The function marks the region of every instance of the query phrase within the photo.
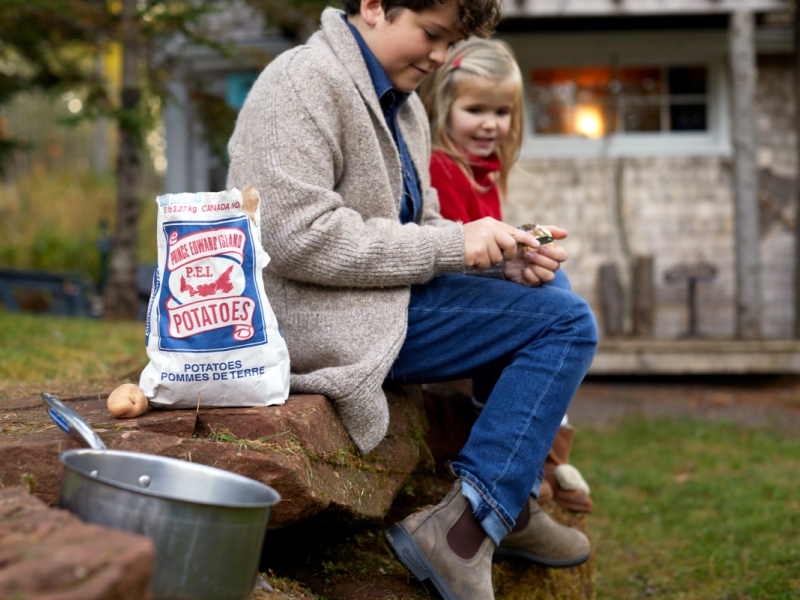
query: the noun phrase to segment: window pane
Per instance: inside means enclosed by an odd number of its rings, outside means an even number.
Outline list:
[[[670,99],[670,131],[707,131],[707,103],[706,96],[708,87],[707,82],[707,68],[702,66],[686,66],[669,68],[668,76]],[[691,98],[686,96],[696,96]]]
[[[706,116],[707,108],[706,104],[674,104],[670,106],[671,125],[669,130],[674,131],[705,131],[707,128]]]
[[[607,116],[608,112],[605,105],[600,103],[581,103],[576,106],[572,119],[574,134],[594,139],[601,137],[606,134],[607,126]]]
[[[706,68],[702,66],[691,66],[689,67],[677,67],[669,68],[668,76],[669,84],[669,93],[672,95],[695,94],[707,94],[707,77]]]
[[[620,89],[619,110],[621,122],[621,130],[627,132],[657,132],[661,130],[661,111],[660,100],[664,87],[662,80],[662,69],[656,65],[645,67],[625,67],[621,69],[619,75]]]
[[[550,104],[544,104],[534,108],[534,112],[533,117],[535,132],[539,134],[553,134],[568,135],[572,133],[570,122],[570,110],[566,105]]]
[[[584,136],[597,139],[609,132],[665,132],[706,131],[708,127],[708,68],[702,65],[674,66],[650,65],[632,65],[613,70],[610,66],[567,67],[533,69],[530,73],[530,92],[534,132],[538,134]]]
[[[610,67],[583,67],[575,69],[575,81],[578,87],[580,88],[598,91],[607,92],[608,87],[612,80],[612,73]]]
[[[625,132],[657,132],[661,130],[661,109],[659,105],[653,105],[641,104],[637,105],[623,104],[620,110],[623,127]]]
[[[626,95],[657,95],[662,93],[661,70],[659,67],[625,67],[620,70],[620,74],[621,92]]]
[[[574,79],[573,74],[573,69],[569,68],[553,68],[551,69],[534,69],[531,73],[531,80],[534,85],[538,84],[547,86],[558,83],[573,83]]]
[[[580,135],[594,138],[602,136],[606,129],[606,119],[610,84],[612,80],[612,72],[610,67],[583,67],[571,68],[533,69],[530,75],[532,85],[530,90],[533,107],[533,121],[535,132],[541,134]]]
[[[594,139],[604,136],[609,129],[613,129],[613,125],[608,124],[608,118],[611,113],[609,109],[609,101],[611,97],[610,88],[612,81],[612,70],[608,67],[583,67],[575,70],[575,80],[577,85],[574,110],[572,116],[573,134]]]

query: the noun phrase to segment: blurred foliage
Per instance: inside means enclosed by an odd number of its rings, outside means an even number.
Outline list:
[[[150,0],[138,0],[136,18],[141,49],[140,87],[144,94],[144,99],[135,110],[122,110],[118,91],[102,69],[98,69],[98,57],[108,54],[121,37],[121,2],[93,0],[4,0],[0,5],[0,103],[6,103],[17,94],[26,90],[39,89],[56,93],[79,91],[83,98],[83,110],[70,121],[103,117],[111,118],[141,142],[142,132],[152,127],[153,116],[147,98],[167,96],[166,84],[174,74],[174,56],[164,50],[178,39],[188,44],[203,44],[224,53],[229,51],[204,30],[204,18],[230,4],[225,0],[204,0],[200,2],[161,2]],[[0,133],[0,164],[8,155],[7,143],[13,148],[14,139]]]
[[[61,2],[57,0],[5,0],[0,6],[0,104],[5,104],[21,91],[33,88],[48,90],[72,86],[85,79],[88,85],[94,82],[90,70],[87,74],[82,66],[80,45],[90,45],[93,37],[93,28],[107,29],[102,2],[87,2],[77,6],[72,2]],[[0,170],[12,151],[22,145],[4,130],[0,130]]]
[[[180,59],[181,49],[200,46],[209,48],[228,58],[235,57],[235,48],[231,43],[220,41],[220,34],[215,31],[213,16],[242,1],[234,0],[137,0],[136,20],[141,48],[140,88],[143,97],[135,110],[122,110],[115,75],[110,75],[98,67],[98,57],[107,56],[121,38],[121,0],[3,0],[0,4],[0,105],[5,104],[22,91],[39,89],[54,93],[77,92],[82,96],[83,110],[64,121],[74,123],[86,119],[111,118],[141,142],[145,131],[150,131],[159,115],[150,110],[154,97],[162,101],[169,97],[168,83],[180,79],[200,104],[200,117],[210,130],[222,123],[225,129],[231,129],[236,113],[220,110],[220,98],[203,92],[202,83],[186,77]],[[289,37],[301,41],[315,29],[322,9],[331,3],[320,0],[242,0],[252,9],[263,14],[267,28],[277,28]],[[13,150],[20,147],[20,142],[0,127],[0,169]]]
[[[341,2],[320,0],[245,0],[248,5],[264,14],[266,22],[279,28],[284,34],[303,42],[305,37],[315,30],[323,9],[328,6],[334,6],[341,8]]]
[[[228,164],[227,149],[227,143],[233,133],[238,112],[229,106],[224,99],[200,90],[194,90],[190,95],[197,108],[197,115],[199,120],[203,125],[204,137],[214,155],[224,164]]]
[[[223,99],[206,93],[207,82],[192,70],[192,59],[201,54],[246,62],[244,55],[237,55],[227,11],[235,17],[245,5],[245,0],[3,0],[0,4],[0,108],[27,92],[43,92],[52,96],[72,96],[69,109],[72,114],[61,118],[63,124],[77,125],[83,122],[104,119],[117,124],[119,149],[117,166],[116,207],[119,220],[114,235],[113,253],[120,259],[103,263],[111,265],[104,310],[111,317],[129,316],[134,306],[132,272],[114,265],[139,262],[135,241],[142,231],[136,197],[142,184],[141,153],[151,132],[155,129],[174,83],[181,83],[198,104],[198,114],[214,152],[226,163],[225,148],[236,114],[225,106]],[[55,268],[66,263],[105,281],[102,265],[92,264],[97,259],[96,242],[42,223],[38,226],[35,239],[15,245],[5,242],[0,249],[0,257],[6,265],[29,261],[29,266]],[[317,16],[301,18],[297,15],[318,13],[322,6],[305,0],[251,0],[250,7],[274,15],[282,15],[284,30],[309,22]],[[0,118],[0,173],[26,141]],[[79,229],[85,237],[96,226],[96,215]]]
[[[272,58],[263,53],[255,57],[225,41],[224,10],[245,6],[265,16],[265,28],[301,42],[312,32],[326,3],[321,0],[135,0],[139,46],[139,101],[133,110],[121,109],[122,0],[1,0],[0,5],[0,108],[30,104],[30,99],[45,96],[57,103],[80,101],[78,110],[32,114],[32,119],[53,119],[62,125],[77,126],[83,131],[90,121],[105,120],[130,133],[143,146],[160,121],[162,109],[170,98],[170,84],[180,82],[186,87],[213,153],[225,164],[227,159],[226,147],[238,114],[203,79],[192,73],[182,56],[199,49],[260,70]],[[88,163],[89,151],[49,138],[32,140],[20,121],[0,119],[0,175],[4,166],[12,166],[0,191],[0,264],[13,267],[81,270],[96,282],[102,279],[102,258],[98,250],[99,224],[104,221],[114,232],[117,190],[114,176],[92,174],[88,167],[78,166],[78,159]],[[156,191],[151,185],[141,190],[143,206],[138,228],[140,262],[154,262],[154,213],[150,205]],[[33,149],[46,160],[41,165],[27,149]]]
[[[115,219],[115,180],[109,174],[97,176],[88,165],[80,166],[73,164],[57,167],[39,164],[12,183],[0,186],[0,265],[13,268],[80,271],[97,284],[103,276],[100,244],[113,228]],[[156,263],[156,229],[155,190],[144,190],[140,202],[140,226],[138,232],[138,256],[143,263]]]

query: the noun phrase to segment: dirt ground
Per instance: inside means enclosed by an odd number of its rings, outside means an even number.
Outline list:
[[[637,413],[651,417],[692,415],[699,418],[728,420],[748,426],[763,426],[772,424],[792,430],[800,429],[800,376],[768,375],[664,377],[599,377],[587,378],[579,389],[568,411],[569,421],[577,426],[600,428],[608,427],[628,414]]]

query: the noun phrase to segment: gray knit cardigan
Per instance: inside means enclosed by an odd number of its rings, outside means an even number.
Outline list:
[[[413,93],[398,115],[399,126],[420,179],[424,207],[420,223],[401,224],[398,217],[403,185],[400,157],[385,120],[369,74],[357,44],[338,10],[327,8],[322,15],[321,28],[305,45],[291,49],[273,60],[256,81],[241,110],[229,145],[230,165],[227,188],[255,185],[261,195],[262,242],[272,261],[264,272],[265,289],[288,345],[292,369],[291,388],[294,393],[321,393],[332,399],[352,440],[363,454],[373,450],[386,434],[390,416],[382,385],[405,339],[410,285],[427,282],[441,273],[465,271],[463,230],[459,224],[440,217],[438,199],[429,179],[430,135],[425,111],[417,95]]]

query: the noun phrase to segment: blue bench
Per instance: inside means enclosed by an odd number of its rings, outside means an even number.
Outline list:
[[[74,272],[64,272],[10,269],[0,269],[0,306],[11,312],[29,312],[71,316],[94,316],[88,293],[92,287],[83,274]]]

